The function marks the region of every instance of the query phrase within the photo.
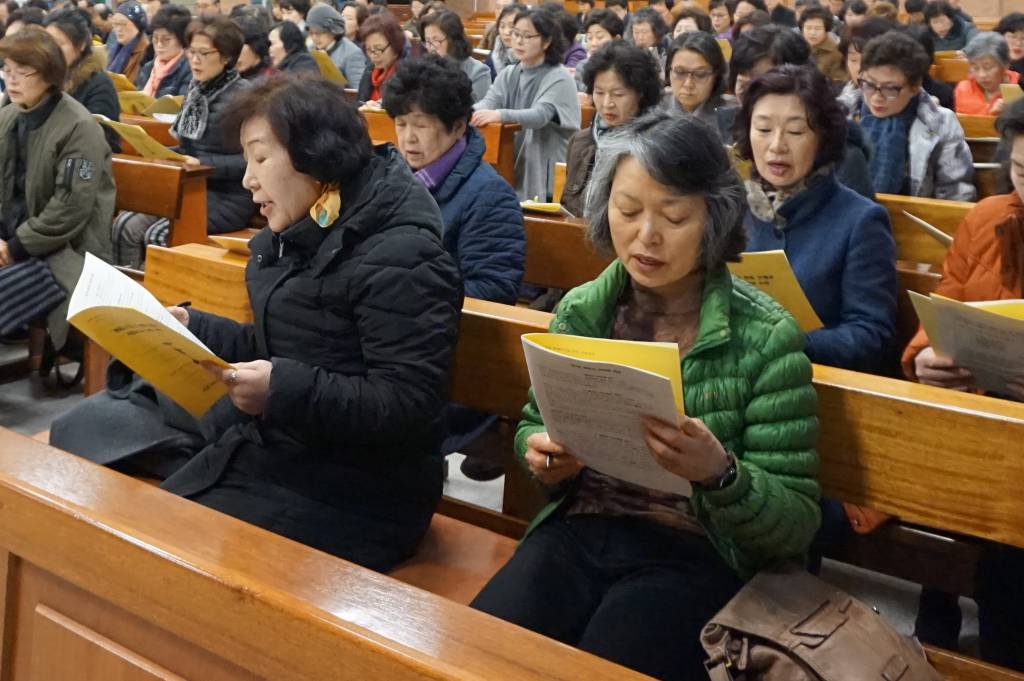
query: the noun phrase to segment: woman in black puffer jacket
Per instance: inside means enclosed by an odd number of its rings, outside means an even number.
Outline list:
[[[233,368],[214,372],[228,387],[230,402],[222,398],[198,425],[173,427],[148,388],[96,395],[54,423],[51,442],[102,463],[165,477],[164,489],[370,568],[386,571],[412,555],[426,530],[442,490],[441,417],[463,295],[458,267],[441,243],[442,220],[434,200],[391,145],[372,148],[363,122],[341,87],[323,80],[293,79],[280,75],[238,98],[230,108],[228,129],[239,130],[248,161],[244,182],[270,225],[251,239],[246,278],[254,322],[246,325],[193,309],[171,308],[171,312]],[[154,424],[129,444],[118,424]]]

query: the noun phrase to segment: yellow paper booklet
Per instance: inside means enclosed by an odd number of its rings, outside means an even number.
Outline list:
[[[551,214],[563,214],[563,209],[560,203],[551,202],[549,203],[540,202],[533,200],[527,200],[525,201],[521,201],[520,206],[525,210]]]
[[[121,123],[113,121],[101,114],[93,114],[94,118],[102,124],[112,128],[125,141],[132,146],[138,155],[144,158],[149,159],[184,161],[186,157],[166,147],[151,136],[140,126]]]
[[[231,365],[215,355],[184,326],[177,321],[155,297],[139,284],[100,259],[87,253],[83,272],[69,302],[68,321],[147,381],[195,416],[199,417],[226,393],[226,387],[201,366],[200,362],[209,362],[226,369]]]
[[[144,110],[141,113],[146,116],[154,116],[157,114],[168,114],[175,115],[180,111],[184,98],[183,96],[165,95],[157,99]]]
[[[741,254],[741,262],[727,264],[732,275],[746,281],[771,296],[793,316],[802,331],[807,332],[822,328],[823,324],[808,300],[793,272],[785,252],[781,250],[760,252],[750,252]]]
[[[156,100],[152,97],[141,91],[118,91],[118,97],[121,113],[124,114],[141,115],[146,109],[154,104]]]
[[[108,71],[106,73],[113,83],[117,92],[129,92],[137,90],[136,86],[125,75]]]
[[[247,256],[250,255],[249,242],[249,238],[234,237],[214,235],[210,235],[208,238],[219,246],[231,252]]]
[[[646,444],[643,417],[648,416],[675,424],[682,407],[682,385],[678,345],[674,343],[645,343],[554,334],[526,334],[521,337],[534,395],[549,436],[592,469],[628,482],[688,497],[693,492],[688,481],[667,471],[656,463]]]
[[[1000,87],[1001,94],[1007,105],[1021,98],[1024,97],[1024,91],[1020,84],[1001,84]]]
[[[952,359],[958,365],[971,371],[979,388],[992,392],[1005,392],[1007,380],[1024,375],[1024,353],[1020,352],[1024,344],[1024,300],[1008,300],[965,303],[934,294],[929,297],[909,291],[911,301],[936,353]]]
[[[326,80],[337,83],[343,86],[349,83],[337,66],[326,52],[315,48],[311,53],[319,68],[321,74]]]

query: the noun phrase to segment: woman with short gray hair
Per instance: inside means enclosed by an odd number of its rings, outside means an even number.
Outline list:
[[[969,63],[969,77],[961,82],[954,89],[955,109],[958,114],[981,115],[997,115],[1002,112],[1005,106],[1001,90],[1002,84],[1019,84],[1020,74],[1010,69],[1010,57],[1009,48],[1005,37],[995,32],[983,32],[976,35],[963,49]]]
[[[610,134],[599,150],[587,197],[588,237],[599,250],[617,258],[598,278],[567,293],[551,325],[552,332],[623,340],[672,342],[678,344],[685,411],[673,424],[648,417],[639,422],[650,455],[664,470],[665,479],[692,489],[686,496],[637,485],[585,467],[576,453],[551,440],[532,394],[517,430],[516,453],[533,476],[549,488],[552,501],[535,519],[515,554],[474,600],[473,607],[660,679],[706,678],[698,636],[702,627],[760,567],[779,560],[802,559],[819,525],[816,441],[818,426],[810,363],[803,351],[803,337],[791,316],[771,298],[731,275],[725,265],[744,249],[745,193],[715,130],[694,118],[654,111]]]

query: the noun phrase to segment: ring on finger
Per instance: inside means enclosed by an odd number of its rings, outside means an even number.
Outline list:
[[[551,467],[552,459],[552,455],[547,453],[546,458],[546,465],[545,463],[546,468],[550,468]]]
[[[238,370],[232,370],[228,378],[228,383],[234,386],[237,382],[238,374]]]

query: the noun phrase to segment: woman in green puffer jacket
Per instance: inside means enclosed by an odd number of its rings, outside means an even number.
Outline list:
[[[674,424],[653,420],[644,423],[650,455],[668,472],[692,482],[693,494],[688,498],[637,486],[594,471],[548,437],[532,392],[518,429],[515,449],[532,474],[548,487],[552,501],[535,519],[517,552],[473,601],[474,607],[663,680],[706,678],[698,636],[702,626],[761,567],[786,559],[802,560],[819,525],[816,397],[800,331],[790,315],[771,298],[730,275],[724,263],[737,258],[745,243],[742,222],[746,207],[743,188],[714,132],[698,120],[655,112],[625,127],[601,146],[587,198],[588,236],[598,249],[618,258],[598,278],[567,293],[552,324],[551,332],[628,340],[677,342],[680,348],[685,414]]]

